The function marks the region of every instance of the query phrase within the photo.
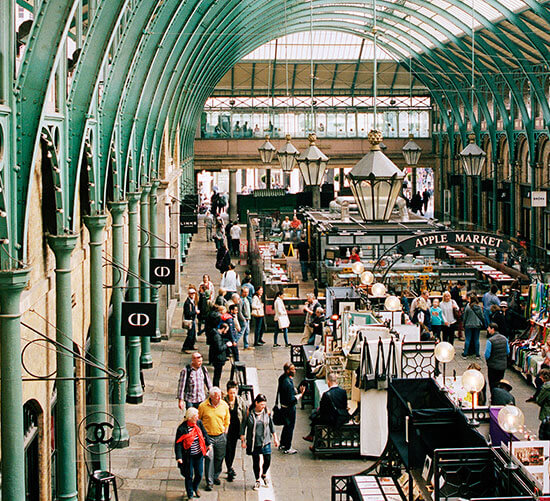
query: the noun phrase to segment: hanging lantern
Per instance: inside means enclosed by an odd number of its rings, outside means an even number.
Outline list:
[[[364,271],[361,275],[361,283],[364,285],[368,285],[372,284],[374,280],[374,276],[372,272],[368,271]]]
[[[469,136],[469,144],[461,151],[459,155],[461,159],[465,174],[468,176],[480,176],[486,159],[486,154],[475,142],[476,138],[474,133]]]
[[[392,312],[401,310],[402,308],[401,302],[399,298],[395,296],[391,295],[386,298],[384,305],[385,309]]]
[[[291,139],[290,134],[286,134],[286,142],[282,149],[277,152],[278,158],[281,168],[285,172],[291,172],[294,168],[296,164],[296,158],[299,154],[299,152],[290,141]]]
[[[315,145],[316,137],[312,132],[308,137],[310,143],[307,149],[299,155],[297,159],[299,168],[304,180],[304,183],[309,186],[320,186],[327,168],[327,164],[330,159]]]
[[[376,283],[374,284],[373,284],[371,289],[372,293],[373,296],[377,297],[381,297],[385,295],[386,291],[386,287],[381,283]]]
[[[270,164],[272,161],[276,152],[276,149],[273,144],[269,140],[271,136],[267,135],[265,137],[265,142],[257,149],[259,150],[261,159],[264,164]]]
[[[354,264],[353,262],[352,269],[353,273],[357,275],[361,275],[365,270],[365,269],[364,265],[360,262],[355,262]]]
[[[367,135],[371,145],[370,151],[356,164],[348,175],[349,182],[357,205],[362,218],[366,221],[383,221],[388,220],[401,190],[404,177],[404,173],[381,151],[379,146],[382,141],[382,135],[380,131],[373,130]]]
[[[413,134],[409,134],[409,141],[403,146],[402,151],[407,166],[412,167],[418,166],[417,165],[421,155],[422,150],[418,144],[413,140]]]

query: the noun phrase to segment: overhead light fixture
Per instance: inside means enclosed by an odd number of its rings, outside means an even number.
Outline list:
[[[282,148],[277,152],[278,159],[282,170],[285,172],[291,172],[294,168],[296,164],[296,158],[299,154],[299,152],[290,141],[292,140],[290,134],[286,134],[286,142]]]
[[[486,154],[475,142],[476,138],[475,134],[470,134],[469,139],[469,143],[459,154],[466,176],[480,176],[486,159]]]
[[[304,181],[305,185],[312,187],[313,195],[313,208],[320,208],[320,186],[326,171],[329,158],[315,145],[316,137],[315,133],[310,133],[308,137],[310,144],[297,158],[298,165]]]
[[[407,166],[411,167],[415,167],[418,163],[421,155],[422,149],[413,139],[414,138],[413,134],[409,134],[409,141],[403,146],[402,151]]]
[[[271,164],[276,152],[276,149],[273,144],[269,140],[271,136],[267,135],[265,137],[265,142],[257,149],[259,150],[261,159],[264,164]]]
[[[371,144],[371,149],[353,168],[348,175],[350,186],[361,216],[366,221],[385,221],[389,219],[394,206],[400,193],[405,175],[379,148],[382,141],[382,135],[380,131],[374,130],[368,133],[368,138]]]

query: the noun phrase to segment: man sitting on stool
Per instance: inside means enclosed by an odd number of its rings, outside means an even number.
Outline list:
[[[350,420],[350,416],[348,412],[347,397],[347,392],[338,386],[338,375],[335,373],[329,373],[327,377],[327,383],[329,388],[321,397],[319,408],[313,411],[311,417],[312,424],[310,434],[302,439],[312,442],[313,440],[314,430],[316,425],[328,425],[334,427],[338,427],[346,423]]]
[[[509,381],[505,379],[501,379],[492,392],[491,404],[495,406],[502,405],[509,405],[507,404],[515,405],[515,399],[511,392],[513,388]]]

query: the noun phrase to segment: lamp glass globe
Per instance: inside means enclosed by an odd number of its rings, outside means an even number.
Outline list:
[[[454,346],[447,342],[441,342],[436,345],[434,352],[435,357],[438,361],[443,363],[447,363],[453,360],[455,355],[455,350]]]
[[[388,296],[385,301],[384,305],[386,310],[391,311],[397,311],[401,310],[402,307],[401,302],[399,298],[395,296]]]
[[[375,296],[379,297],[384,295],[386,292],[386,288],[383,284],[379,283],[375,283],[372,287],[372,295]]]
[[[360,262],[355,262],[354,264],[353,262],[352,269],[353,273],[357,275],[361,275],[365,270],[365,269],[364,265]]]
[[[372,284],[374,280],[374,276],[372,272],[368,271],[364,271],[361,275],[361,283],[364,285],[368,285]]]
[[[462,382],[464,389],[468,392],[478,392],[482,390],[485,383],[485,379],[483,375],[480,371],[473,369],[469,369],[464,372],[462,378]]]
[[[500,426],[505,432],[510,433],[515,433],[519,431],[524,424],[524,415],[521,409],[513,405],[506,405],[499,411],[498,416],[498,422]]]

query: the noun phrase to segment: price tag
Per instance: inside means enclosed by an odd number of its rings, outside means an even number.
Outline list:
[[[424,266],[423,268],[423,272],[425,273],[429,273],[433,272],[433,266]]]

